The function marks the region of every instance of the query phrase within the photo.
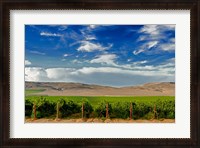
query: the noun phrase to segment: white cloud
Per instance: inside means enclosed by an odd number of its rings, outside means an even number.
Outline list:
[[[167,43],[166,44],[162,44],[159,46],[157,47],[164,51],[174,51],[175,49],[175,44]]]
[[[88,41],[91,40],[96,40],[96,37],[94,36],[89,35],[84,38]]]
[[[102,45],[98,43],[94,43],[87,41],[81,41],[81,46],[77,49],[78,51],[91,52],[98,50],[98,51],[102,51],[110,49],[112,46],[112,44],[108,45],[110,46],[105,47]]]
[[[75,59],[71,61],[73,62],[71,63],[74,63],[81,64],[82,62],[76,59]]]
[[[144,27],[143,27],[138,31],[141,33],[150,34],[154,35],[158,35],[159,33],[158,26],[156,25],[144,25]]]
[[[46,73],[45,69],[37,67],[25,67],[25,80],[28,81],[37,81],[35,82],[40,81],[47,81],[49,80]]]
[[[158,43],[158,41],[150,41],[152,42],[148,42],[146,45],[148,49],[149,49],[156,46]]]
[[[58,29],[59,31],[63,31],[67,29],[69,27],[66,25],[60,25]]]
[[[34,54],[43,55],[47,55],[45,53],[37,51],[32,51],[31,49],[30,53]]]
[[[148,49],[155,47],[156,50],[154,51],[174,51],[175,49],[175,38],[170,36],[165,33],[168,31],[174,31],[175,29],[175,25],[145,25],[137,32],[142,33],[138,38],[138,42],[142,41],[144,42],[143,45],[140,46],[138,50],[133,51],[133,54],[136,55],[142,52],[148,52]],[[160,42],[160,40],[165,40],[165,42]]]
[[[62,56],[67,57],[69,56],[69,54],[65,54]]]
[[[149,61],[146,60],[142,60],[144,61],[140,61],[134,62],[134,65],[138,65],[147,63]]]
[[[138,50],[134,50],[133,53],[135,55],[137,55],[145,51],[144,49],[140,49]]]
[[[98,63],[112,65],[116,65],[115,62],[114,62],[117,57],[115,54],[108,54],[104,55],[101,55],[94,59],[89,62],[92,63]]]
[[[134,49],[133,54],[136,55],[141,54],[139,53],[145,52],[150,49],[156,47],[158,45],[158,41],[149,41],[151,42],[147,42],[143,44],[140,48],[141,49],[135,50]]]
[[[90,28],[93,29],[97,27],[97,25],[89,25]]]
[[[68,80],[69,75],[70,77],[70,72],[71,72],[75,69],[71,68],[50,68],[45,70],[47,75],[47,78],[53,80]]]
[[[155,81],[153,82],[168,81],[174,81],[174,73],[169,73],[170,67],[171,69],[170,65],[166,65],[164,66],[166,67],[162,69],[164,65],[156,68],[160,68],[160,69],[156,70],[148,70],[148,67],[139,70],[135,70],[125,69],[113,67],[84,67],[79,69],[67,68],[48,68],[28,67],[25,68],[25,80],[28,81],[35,81],[62,82],[74,82],[85,83],[102,85],[119,86],[135,85]],[[151,66],[149,69],[152,68]]]
[[[53,33],[45,32],[41,32],[40,35],[42,36],[55,37],[62,37],[64,35],[60,34]]]
[[[32,64],[29,60],[25,60],[25,65],[31,65]]]
[[[149,49],[153,48],[156,49],[151,51],[151,52],[166,51],[174,51],[175,49],[175,38],[173,37],[168,37],[170,36],[166,34],[166,31],[174,31],[175,29],[175,25],[145,25],[137,32],[142,33],[138,38],[137,42],[143,41],[144,42],[143,45],[140,46],[139,49],[134,50],[133,53],[135,55],[137,55],[143,52],[143,53],[150,52]],[[162,42],[162,40],[165,40],[165,42]]]
[[[144,25],[139,31],[140,33],[144,33],[151,36],[152,37],[160,37],[160,35],[167,31],[172,30],[173,30],[175,29],[175,25]]]

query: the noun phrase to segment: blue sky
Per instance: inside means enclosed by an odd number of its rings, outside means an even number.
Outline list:
[[[171,82],[175,81],[175,25],[25,25],[25,81],[48,82],[71,82],[92,84],[112,86],[118,87],[138,85],[151,82]]]

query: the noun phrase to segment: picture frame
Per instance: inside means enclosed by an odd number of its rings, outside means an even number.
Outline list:
[[[0,31],[1,37],[0,43],[1,47],[1,58],[0,62],[1,72],[1,83],[0,87],[1,97],[0,131],[1,135],[0,138],[1,140],[0,145],[3,147],[11,147],[22,146],[27,147],[31,146],[42,147],[58,146],[81,147],[149,147],[196,147],[200,146],[200,125],[199,110],[200,106],[199,81],[199,62],[200,54],[199,50],[200,46],[200,30],[198,26],[200,25],[200,0],[176,0],[178,1],[170,0],[163,1],[161,0],[153,0],[149,1],[143,0],[128,0],[122,1],[112,0],[108,1],[96,0],[78,0],[74,1],[70,0],[65,1],[63,0],[58,1],[48,0],[37,0],[33,1],[27,0],[9,0],[0,2],[1,4],[1,33]],[[69,139],[61,138],[10,138],[10,75],[10,35],[10,10],[64,10],[66,9],[77,10],[146,10],[190,10],[191,23],[190,26],[190,47],[191,53],[190,57],[191,61],[190,78],[191,83],[190,84],[190,109],[191,107],[190,116],[190,138],[120,138],[67,138]]]

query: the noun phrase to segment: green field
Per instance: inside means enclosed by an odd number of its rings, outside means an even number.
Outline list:
[[[173,96],[133,96],[135,97],[131,96],[43,96],[43,97],[52,102],[56,102],[55,103],[60,99],[63,99],[67,101],[71,100],[77,103],[82,103],[84,99],[85,100],[88,100],[95,109],[99,102],[101,102],[103,100],[110,103],[121,102],[139,102],[148,103],[155,102],[160,99],[164,101],[174,101],[175,97]],[[40,99],[41,96],[26,96],[26,99],[31,101],[32,103],[35,100]]]
[[[37,93],[45,91],[45,89],[27,89],[26,88],[25,93],[26,96],[31,95],[35,95]]]

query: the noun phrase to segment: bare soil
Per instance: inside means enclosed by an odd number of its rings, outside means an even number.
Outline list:
[[[175,83],[171,82],[161,82],[149,83],[142,85],[135,86],[121,87],[120,88],[114,87],[95,85],[88,84],[74,83],[63,83],[55,82],[57,83],[49,82],[26,82],[26,89],[44,89],[45,91],[34,94],[40,95],[57,96],[75,96],[73,95],[80,96],[174,96],[175,94]]]
[[[161,119],[157,120],[157,119],[146,120],[140,119],[136,120],[130,119],[106,119],[104,120],[99,118],[95,118],[81,119],[83,118],[75,119],[47,119],[43,118],[39,119],[30,119],[30,118],[25,120],[25,123],[175,123],[175,119]]]

